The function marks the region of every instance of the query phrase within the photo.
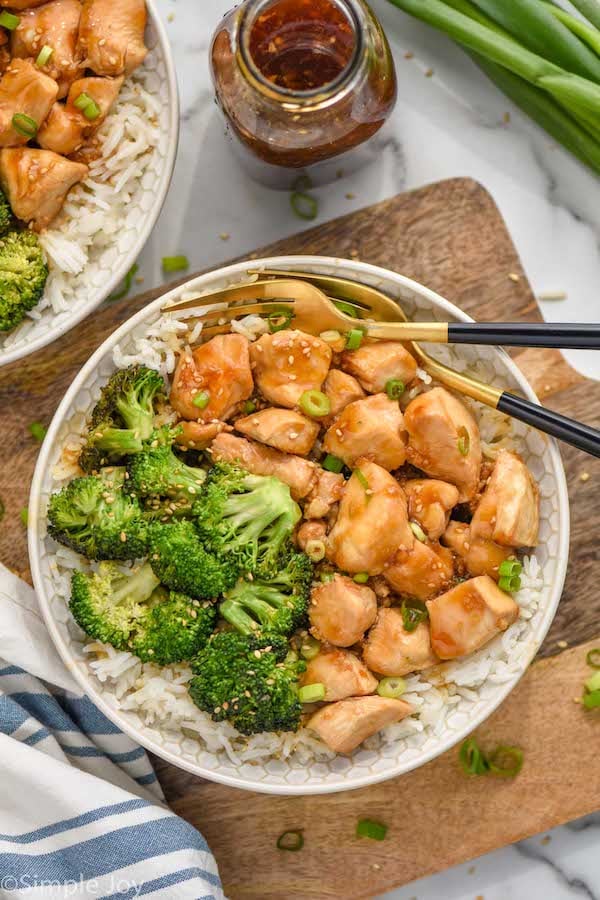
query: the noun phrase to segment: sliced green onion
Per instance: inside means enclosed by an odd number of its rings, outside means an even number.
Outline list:
[[[309,635],[302,641],[300,648],[300,655],[306,660],[312,660],[319,654],[321,647],[320,642],[313,637]]]
[[[593,675],[585,681],[585,686],[588,692],[592,693],[600,689],[600,670]]]
[[[209,405],[210,399],[210,393],[207,391],[201,391],[195,395],[192,401],[193,406],[201,410],[205,409]]]
[[[595,51],[596,55],[600,55],[600,32],[596,29],[572,15],[568,12],[560,7],[548,2],[542,3],[548,10],[553,15],[569,29],[574,34]],[[598,13],[600,16],[600,6],[598,6]]]
[[[339,311],[352,318],[362,318],[363,311],[360,307],[352,305],[352,304],[346,301],[335,298],[331,298],[333,303]]]
[[[101,110],[92,97],[83,91],[76,99],[73,104],[75,108],[82,112],[85,117],[89,120],[92,121],[98,118],[101,114]]]
[[[12,118],[12,123],[13,129],[23,136],[32,139],[37,135],[38,125],[34,119],[23,113],[15,113]]]
[[[328,454],[323,461],[322,466],[325,470],[330,471],[335,473],[339,473],[342,471],[344,464],[342,460],[332,454]]]
[[[598,5],[597,0],[572,0],[572,5],[587,19],[598,29],[600,30],[600,8]]]
[[[412,600],[409,602],[405,601],[402,603],[401,610],[404,630],[410,633],[416,630],[419,624],[420,624],[428,619],[428,614],[427,607],[420,601]]]
[[[419,524],[415,522],[410,522],[409,524],[412,532],[416,539],[422,542],[427,542],[427,536]]]
[[[459,760],[464,771],[469,775],[486,775],[489,771],[489,764],[485,756],[479,747],[475,739],[471,737],[464,741],[459,750]]]
[[[362,572],[354,575],[353,577],[353,581],[358,584],[366,584],[369,579],[369,574],[366,572]]]
[[[302,849],[304,845],[304,839],[301,828],[297,830],[290,830],[281,834],[277,840],[276,845],[277,849],[284,851],[296,852]]]
[[[356,476],[359,483],[365,491],[369,489],[369,483],[366,477],[360,468],[358,468],[353,471],[353,475]]]
[[[293,318],[293,314],[290,309],[285,308],[279,311],[272,311],[267,317],[270,332],[275,333],[288,328]]]
[[[517,575],[513,576],[506,576],[499,578],[498,585],[501,590],[507,593],[514,593],[521,589],[521,578]]]
[[[593,668],[600,669],[600,648],[594,648],[589,651],[586,657],[586,661],[589,666]]]
[[[22,523],[26,528],[28,524],[28,509],[29,508],[25,507],[21,509],[20,514],[20,518]]]
[[[0,14],[0,25],[10,31],[12,31],[16,29],[20,23],[20,17],[6,11],[2,11]]]
[[[256,405],[253,401],[247,400],[243,405],[243,412],[247,414],[250,414],[256,410]]]
[[[317,702],[324,700],[326,693],[325,685],[321,683],[315,683],[313,684],[305,685],[298,690],[298,698],[301,704]]]
[[[318,214],[318,202],[316,198],[306,193],[298,191],[294,191],[290,196],[290,204],[293,211],[299,218],[306,220],[314,220]]]
[[[313,539],[308,541],[305,548],[306,555],[312,560],[310,561],[317,563],[324,559],[326,550],[324,542],[320,540]]]
[[[74,107],[80,111],[83,112],[88,105],[93,102],[91,97],[87,93],[83,92],[73,101]]]
[[[362,819],[357,824],[356,833],[357,837],[365,837],[373,840],[382,841],[385,839],[388,829],[386,825],[370,819]]]
[[[328,396],[324,392],[314,389],[302,392],[299,401],[299,405],[301,410],[306,414],[312,417],[323,417],[328,415],[331,411],[331,402]]]
[[[522,564],[516,560],[505,560],[499,565],[498,572],[499,576],[506,577],[519,576],[522,572]]]
[[[401,397],[405,390],[405,385],[400,379],[389,379],[385,385],[385,390],[390,400],[397,400]]]
[[[461,455],[466,456],[469,454],[470,448],[470,436],[468,431],[465,426],[461,426],[458,431],[458,437],[457,446],[459,451]]]
[[[586,709],[594,709],[600,707],[600,690],[598,690],[593,692],[584,694],[583,699],[583,704]]]
[[[47,432],[47,428],[39,422],[32,422],[28,427],[29,432],[34,439],[40,442],[44,440]]]
[[[329,571],[324,571],[320,573],[320,578],[321,582],[326,583],[331,583],[334,579],[334,573]]]
[[[509,778],[515,777],[521,771],[524,760],[524,754],[522,750],[513,746],[506,746],[500,745],[489,755],[487,760],[490,772],[495,775],[502,777]]]
[[[162,257],[162,268],[165,273],[171,273],[188,269],[189,267],[189,261],[186,255],[175,255],[177,256]]]
[[[380,680],[377,689],[377,694],[380,696],[393,699],[398,698],[404,694],[406,690],[406,683],[404,679],[400,677],[395,677],[386,677]]]
[[[135,276],[139,270],[139,266],[136,262],[127,273],[123,281],[123,285],[122,289],[114,293],[108,298],[109,302],[114,302],[125,298],[129,294]]]
[[[36,64],[38,67],[42,67],[46,65],[49,61],[54,51],[53,48],[45,44],[40,51],[36,59]]]
[[[352,329],[347,333],[346,340],[346,349],[351,350],[357,350],[361,345],[363,337],[363,332],[359,329]]]

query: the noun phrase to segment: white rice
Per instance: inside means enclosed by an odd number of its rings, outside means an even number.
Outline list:
[[[314,733],[303,727],[297,734],[260,734],[245,738],[228,723],[216,723],[192,703],[185,686],[193,674],[185,664],[161,669],[152,664],[144,664],[135,656],[98,643],[88,644],[66,610],[72,635],[84,648],[87,670],[115,709],[134,715],[143,727],[159,730],[161,739],[184,746],[189,738],[198,749],[188,755],[199,760],[204,750],[224,766],[269,765],[269,771],[282,776],[292,768],[326,763],[340,772],[349,761],[333,753]],[[526,668],[538,649],[530,635],[536,631],[536,622],[541,615],[540,598],[545,585],[542,570],[535,556],[523,558],[522,589],[514,595],[522,614],[510,628],[479,651],[462,660],[441,664],[428,671],[408,676],[404,698],[413,705],[416,714],[368,739],[354,754],[354,761],[368,760],[376,753],[388,756],[425,751],[444,730],[466,728],[483,704],[498,690],[498,686],[509,681]],[[201,332],[201,322],[185,322],[176,314],[167,312],[150,323],[142,322],[128,337],[126,346],[116,346],[112,357],[117,368],[140,362],[161,371],[167,380],[174,370],[177,353],[196,342]],[[478,404],[473,404],[481,429],[484,448],[492,456],[499,445],[508,443],[521,450],[525,450],[523,427]],[[89,566],[78,555],[63,547],[57,548],[52,562],[55,589],[68,605],[71,569]],[[57,485],[73,476],[72,464],[84,425],[78,417],[71,423],[68,440],[69,452],[61,458],[53,473]],[[259,317],[248,317],[234,329],[254,340],[265,328]],[[455,368],[466,368],[452,348],[442,348],[443,360]],[[431,377],[420,369],[417,393],[431,388]],[[485,381],[490,379],[483,366],[474,364],[468,370]],[[177,299],[197,299],[202,295],[192,294]]]
[[[101,256],[103,268],[111,267],[107,255],[113,250],[115,262],[126,247],[121,247],[123,224],[128,221],[128,207],[139,188],[140,181],[153,163],[160,140],[158,116],[160,111],[152,91],[154,74],[146,63],[126,80],[110,114],[97,132],[102,155],[91,163],[88,178],[70,191],[59,217],[39,236],[46,255],[50,271],[42,298],[20,326],[4,336],[0,335],[0,348],[7,349],[26,340],[34,325],[42,319],[48,319],[48,328],[53,318],[88,300]]]

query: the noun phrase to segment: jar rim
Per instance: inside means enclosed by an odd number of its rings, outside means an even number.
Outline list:
[[[352,88],[353,81],[360,70],[360,62],[365,52],[365,36],[367,21],[360,0],[329,0],[344,12],[353,29],[355,40],[352,56],[339,74],[331,81],[318,87],[302,91],[293,90],[276,85],[264,76],[254,61],[250,49],[250,37],[251,27],[264,9],[274,2],[274,0],[250,0],[242,5],[236,19],[234,36],[239,66],[248,82],[266,96],[290,108],[313,108],[324,105],[333,99],[337,99]]]

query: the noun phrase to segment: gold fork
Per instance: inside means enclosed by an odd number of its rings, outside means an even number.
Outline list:
[[[416,340],[441,341],[448,323],[410,323],[399,305],[393,300],[370,286],[337,277],[301,272],[270,270],[258,272],[248,269],[248,275],[261,275],[260,280],[163,307],[163,312],[178,312],[190,310],[190,318],[196,318],[206,309],[202,339],[229,332],[231,321],[249,314],[267,315],[274,331],[292,323],[297,328],[311,334],[340,329],[340,322],[346,332],[359,328],[370,337],[383,337],[403,341],[428,373],[438,381],[448,387],[522,421],[548,434],[600,458],[600,431],[558,414],[508,392],[483,383],[463,373],[459,373],[435,360],[420,347]],[[370,321],[350,316],[335,307],[320,288],[332,294],[358,316],[368,314],[370,319],[387,321]]]

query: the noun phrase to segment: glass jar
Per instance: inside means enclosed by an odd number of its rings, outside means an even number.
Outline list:
[[[388,119],[396,100],[396,76],[390,48],[380,24],[364,0],[247,0],[224,17],[213,36],[210,59],[217,100],[243,164],[255,178],[272,187],[290,189],[300,174],[307,174],[314,183],[323,183],[361,166],[376,154],[371,140]]]

